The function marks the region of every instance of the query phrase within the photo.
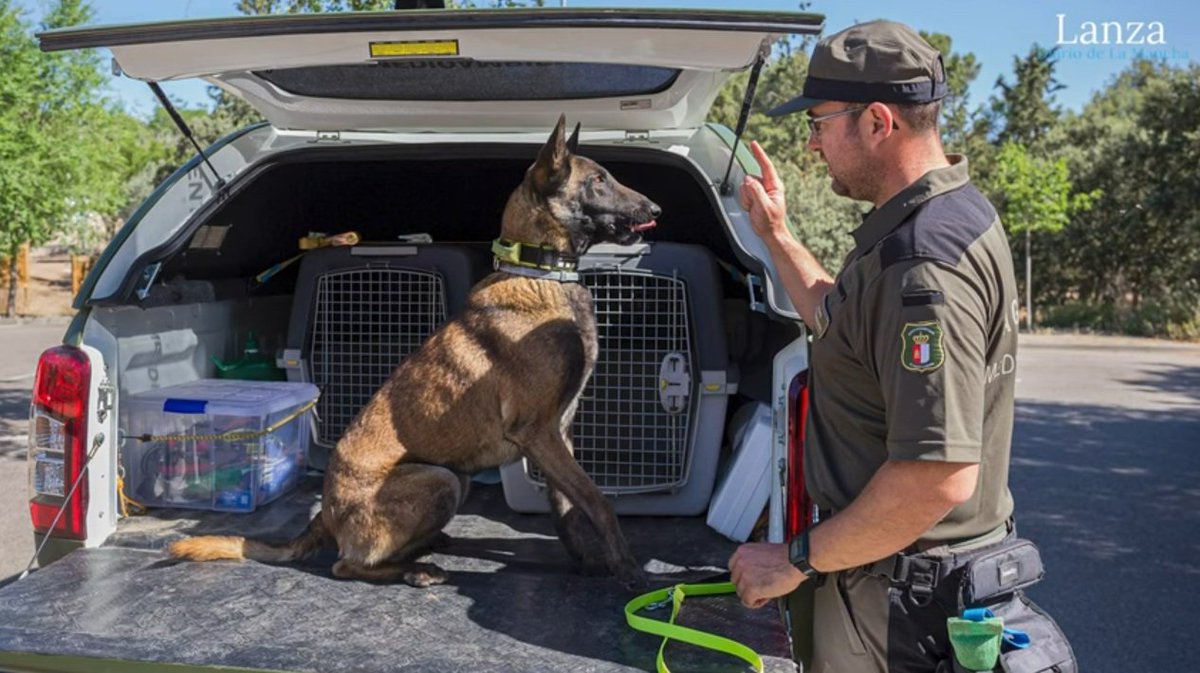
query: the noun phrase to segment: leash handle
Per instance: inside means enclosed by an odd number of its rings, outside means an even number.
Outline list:
[[[737,657],[749,664],[758,673],[763,671],[763,661],[755,651],[736,641],[702,631],[676,625],[675,621],[686,596],[722,595],[735,593],[735,586],[730,582],[700,584],[681,584],[647,593],[633,599],[627,603],[624,610],[627,623],[633,629],[663,638],[656,659],[656,670],[660,673],[671,673],[664,660],[664,650],[669,640],[676,640]],[[665,606],[669,601],[672,605],[672,612],[667,622],[636,615],[641,610]]]

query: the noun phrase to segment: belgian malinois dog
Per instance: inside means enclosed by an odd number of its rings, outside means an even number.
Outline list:
[[[324,479],[322,509],[302,534],[287,543],[271,544],[238,537],[210,536],[178,540],[167,549],[172,556],[186,560],[251,559],[274,563],[293,562],[332,542],[340,554],[331,571],[335,577],[375,581],[403,581],[414,586],[438,585],[448,577],[441,567],[413,560],[444,537],[442,530],[465,499],[469,474],[527,457],[547,478],[555,527],[565,547],[586,574],[612,573],[625,587],[643,586],[646,575],[631,553],[611,506],[574,459],[570,430],[579,397],[596,362],[598,347],[592,300],[587,289],[566,275],[502,265],[470,290],[463,313],[434,333],[418,351],[400,365],[350,424],[335,448]],[[500,239],[545,249],[537,253],[570,263],[596,242],[636,243],[661,210],[643,195],[617,182],[601,165],[576,154],[579,128],[566,141],[563,117],[505,206]]]

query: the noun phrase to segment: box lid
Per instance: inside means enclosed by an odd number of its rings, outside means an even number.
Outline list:
[[[182,384],[150,390],[130,397],[128,402],[132,406],[144,409],[152,408],[159,411],[184,414],[203,414],[227,416],[260,416],[295,407],[317,398],[321,392],[312,383],[205,379]]]

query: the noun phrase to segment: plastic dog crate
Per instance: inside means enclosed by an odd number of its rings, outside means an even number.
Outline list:
[[[592,293],[597,320],[599,348],[597,364],[580,400],[572,429],[576,460],[621,514],[652,515],[696,515],[706,510],[713,488],[728,396],[737,391],[731,379],[721,309],[723,295],[718,267],[709,251],[699,246],[665,243],[632,246],[597,246],[580,260],[581,281]],[[522,460],[500,470],[507,503],[518,512],[548,512],[545,478],[536,467]]]
[[[309,253],[302,259],[289,327],[287,348],[279,364],[287,370],[289,381],[311,382],[320,389],[314,444],[310,452],[310,465],[324,470],[330,452],[348,425],[400,363],[419,348],[436,329],[462,309],[471,286],[490,270],[490,254],[484,245],[406,244],[402,245],[369,245],[320,249]]]

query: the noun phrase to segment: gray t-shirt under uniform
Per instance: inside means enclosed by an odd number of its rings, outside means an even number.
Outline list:
[[[965,156],[948,156],[951,166],[932,170],[867,216],[854,234],[856,246],[817,312],[810,371],[812,390],[806,438],[805,471],[809,490],[818,507],[836,512],[847,507],[888,459],[980,463],[979,480],[973,497],[953,510],[921,539],[932,543],[981,536],[1002,524],[1013,511],[1007,483],[1012,432],[1017,339],[1017,293],[1009,244],[995,209],[969,182]]]

